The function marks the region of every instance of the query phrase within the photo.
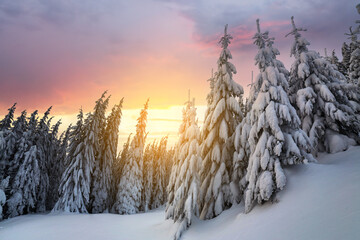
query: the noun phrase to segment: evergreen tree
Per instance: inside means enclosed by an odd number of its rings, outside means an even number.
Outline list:
[[[351,55],[350,47],[345,41],[342,46],[342,54],[343,60],[342,58],[342,63],[346,70],[345,76],[348,76],[348,72],[350,63],[350,59]]]
[[[122,99],[119,104],[114,106],[111,113],[107,119],[106,129],[102,138],[102,146],[99,164],[98,173],[94,174],[97,178],[95,181],[94,188],[92,194],[93,198],[92,207],[93,205],[92,213],[101,213],[110,208],[110,196],[112,173],[113,163],[115,160],[117,152],[118,136],[118,130],[120,123],[122,113],[121,112],[122,105],[123,99]]]
[[[156,145],[155,140],[152,144],[148,143],[146,147],[144,153],[144,157],[143,178],[143,185],[142,202],[143,210],[146,212],[150,210],[151,208],[151,199],[153,187],[153,179],[154,171],[153,167],[154,161],[154,151],[155,147],[154,146]]]
[[[332,60],[331,55],[330,57],[327,53],[327,49],[325,47],[324,49],[324,57],[327,61],[331,62]]]
[[[89,203],[91,174],[91,167],[89,162],[85,155],[86,147],[84,143],[84,132],[83,113],[81,109],[76,119],[78,119],[76,125],[71,128],[69,135],[69,149],[66,158],[66,163],[68,164],[65,171],[62,176],[59,188],[59,194],[60,196],[54,207],[53,211],[78,212],[83,213],[87,213],[87,207]]]
[[[61,172],[60,179],[59,183],[60,183],[62,174],[64,172],[68,165],[68,162],[66,162],[67,158],[67,151],[69,146],[69,142],[70,134],[72,129],[72,125],[70,124],[65,132],[62,133],[60,137],[60,146],[58,150],[57,159],[56,163],[57,162],[60,164],[59,168],[62,169]]]
[[[164,183],[166,194],[166,202],[168,198],[168,191],[167,191],[170,180],[170,177],[173,164],[173,160],[175,153],[175,148],[173,147],[166,151],[165,156],[166,154],[164,163],[165,167],[165,172],[164,179],[165,185]]]
[[[167,148],[168,136],[165,136],[161,138],[158,151],[159,155],[159,159],[158,160],[161,165],[160,175],[161,179],[163,196],[161,200],[161,205],[165,204],[167,200],[167,188],[168,182],[167,165],[166,161],[168,160],[168,153]]]
[[[26,132],[23,132],[21,139],[19,141],[19,145],[14,159],[17,163],[18,168],[11,182],[11,189],[7,203],[7,217],[13,217],[27,213],[34,212],[36,209],[38,201],[42,196],[39,197],[42,174],[40,164],[41,166],[39,155],[39,150],[35,144],[37,127],[38,123],[37,110],[32,113],[28,124],[28,128]]]
[[[250,145],[248,140],[249,138],[252,125],[250,115],[251,109],[258,96],[262,88],[265,76],[262,75],[266,67],[269,66],[269,60],[271,64],[276,67],[280,74],[284,75],[286,79],[288,79],[289,73],[281,61],[277,60],[275,56],[280,54],[276,48],[273,48],[272,45],[274,38],[269,38],[268,32],[262,33],[258,30],[253,37],[254,41],[254,44],[258,46],[258,52],[255,58],[256,64],[263,70],[256,78],[255,82],[251,82],[250,94],[243,108],[246,114],[241,123],[237,127],[235,131],[235,138],[234,142],[235,150],[233,158],[233,171],[231,187],[235,202],[240,202],[241,199],[247,184],[246,177],[246,171],[251,153]],[[271,46],[266,47],[266,43]]]
[[[38,161],[38,165],[40,169],[40,176],[38,190],[38,198],[36,206],[36,212],[44,212],[46,209],[46,202],[49,185],[48,165],[50,165],[53,160],[51,159],[52,155],[51,152],[52,144],[50,134],[50,125],[49,127],[50,122],[49,117],[52,107],[50,107],[44,114],[40,120],[35,132],[35,144],[37,148],[37,153],[36,151]]]
[[[119,176],[121,176],[123,172],[123,169],[127,159],[128,159],[130,149],[131,137],[132,133],[129,134],[129,135],[126,143],[124,143],[123,148],[120,155],[118,166],[118,170]],[[117,183],[116,187],[120,181],[120,177],[117,182]]]
[[[127,141],[123,144],[123,148],[121,152],[117,157],[114,163],[113,170],[112,179],[111,198],[111,204],[109,205],[113,206],[116,202],[116,198],[118,190],[118,186],[122,175],[122,171],[127,158],[128,158],[129,147],[130,145],[131,133],[128,137]],[[116,213],[115,209],[113,207],[110,211]]]
[[[346,79],[331,63],[327,61],[314,51],[308,50],[307,46],[311,44],[301,36],[300,32],[306,29],[297,28],[292,17],[293,30],[287,35],[294,35],[295,40],[291,50],[291,55],[294,55],[295,61],[292,66],[289,82],[289,93],[291,102],[297,109],[302,124],[302,128],[308,135],[314,149],[313,153],[315,154],[319,151],[323,151],[330,148],[330,145],[325,146],[327,141],[333,136],[339,134],[344,134],[359,141],[359,118],[357,112],[359,100],[359,96],[356,92],[355,87],[351,84],[346,84]]]
[[[13,127],[11,130],[11,134],[7,135],[6,142],[6,148],[5,155],[2,156],[5,163],[6,161],[5,167],[4,178],[10,176],[9,182],[9,186],[11,186],[14,178],[18,170],[20,162],[21,157],[25,150],[26,146],[24,145],[24,141],[23,136],[25,131],[27,131],[28,124],[26,118],[26,111],[23,111],[19,117],[14,121]],[[9,195],[11,193],[8,191],[6,191],[6,195]]]
[[[103,197],[97,196],[102,194],[100,185],[103,177],[102,175],[101,166],[101,143],[103,142],[103,138],[105,130],[106,123],[105,112],[109,101],[109,97],[105,99],[106,90],[96,102],[93,113],[88,113],[84,125],[84,132],[85,140],[84,138],[85,150],[85,158],[88,162],[90,167],[91,185],[90,189],[91,195],[91,201],[88,207],[91,212],[95,213],[102,212],[105,205],[97,200]]]
[[[46,203],[46,210],[50,210],[53,208],[59,197],[58,191],[60,182],[61,181],[61,177],[64,171],[64,160],[66,156],[66,149],[60,149],[68,144],[60,141],[64,141],[63,137],[58,138],[57,136],[61,122],[60,119],[56,124],[52,126],[52,129],[49,135],[50,140],[48,165],[49,187]],[[67,130],[65,134],[65,138],[67,137],[68,139],[69,130]],[[68,141],[67,139],[64,140]]]
[[[164,152],[166,151],[167,141],[167,137],[163,137],[157,145],[155,151],[154,149],[155,154],[153,162],[154,171],[153,182],[152,203],[152,209],[158,208],[159,207],[165,203],[166,193],[166,188],[164,180],[165,168],[163,160],[164,158]]]
[[[14,153],[16,145],[16,139],[14,134],[11,130],[11,126],[13,121],[15,109],[16,109],[16,102],[12,107],[8,109],[8,113],[0,122],[0,181],[5,178],[6,172],[5,170],[7,169],[10,163],[9,162],[11,158]]]
[[[111,190],[111,182],[113,178],[112,172],[113,166],[113,162],[115,162],[117,154],[118,138],[119,127],[121,120],[122,113],[121,108],[122,110],[123,99],[121,99],[120,103],[113,108],[112,112],[107,121],[107,126],[105,134],[106,134],[104,139],[105,141],[105,147],[103,150],[103,171],[105,174],[105,185],[109,196]],[[107,205],[108,209],[111,205],[111,200],[107,200]]]
[[[207,219],[212,218],[220,214],[223,210],[231,205],[230,180],[232,164],[232,157],[234,150],[232,135],[233,134],[242,114],[237,98],[241,98],[243,93],[242,87],[233,81],[232,76],[236,71],[235,66],[228,61],[232,57],[230,52],[227,48],[232,38],[227,32],[227,26],[226,24],[224,35],[219,42],[222,46],[222,50],[218,62],[218,71],[214,77],[214,87],[210,96],[208,107],[202,132],[201,145],[202,168],[200,173],[201,183],[201,210],[200,219]]]
[[[359,34],[358,30],[353,32],[351,26],[350,28],[350,33],[345,35],[348,35],[350,40],[351,40],[350,47],[350,58],[348,64],[349,65],[348,69],[349,77],[349,81],[352,83],[360,86],[360,43],[357,38],[358,33]]]
[[[8,113],[0,122],[0,131],[9,130],[11,127],[12,121],[13,123],[15,108],[16,110],[16,103],[14,103],[13,106],[8,109],[9,112]]]
[[[343,65],[342,61],[341,63],[335,53],[335,49],[334,51],[333,49],[332,54],[330,58],[330,62],[334,65],[335,65],[338,71],[342,74],[348,79],[347,68]]]
[[[143,177],[143,154],[146,135],[146,129],[147,113],[149,99],[144,105],[144,109],[141,110],[140,115],[136,128],[136,133],[131,143],[129,152],[128,153],[128,158],[124,166],[123,173],[118,186],[118,191],[115,203],[113,209],[116,212],[120,214],[133,214],[139,212],[141,205],[141,196],[143,185],[142,181]]]
[[[6,197],[5,190],[8,186],[9,182],[9,177],[6,178],[1,180],[0,183],[0,222],[3,218],[3,214],[4,216],[3,209],[3,208],[6,202]]]
[[[192,104],[189,99],[186,107],[183,111],[183,121],[179,130],[179,139],[177,145],[173,170],[168,187],[168,199],[166,209],[166,218],[172,218],[175,222],[179,222],[179,227],[175,235],[174,239],[179,239],[183,231],[189,227],[192,221],[193,216],[199,216],[199,211],[198,200],[200,184],[199,181],[199,171],[201,164],[201,158],[199,157],[200,149],[200,131],[197,125],[196,116],[196,109],[193,102]]]
[[[261,79],[262,85],[250,112],[251,129],[249,134],[250,154],[246,175],[247,187],[245,194],[245,212],[249,212],[255,200],[259,203],[270,200],[278,190],[282,190],[286,183],[286,178],[282,166],[306,162],[314,160],[310,152],[310,142],[305,133],[300,128],[300,120],[294,108],[291,104],[285,91],[288,87],[288,75],[286,71],[281,71],[283,64],[276,59],[276,55],[279,55],[279,51],[272,46],[273,42],[273,38],[268,38],[268,32],[262,33],[260,31],[259,20],[257,20],[257,26],[258,32],[254,35],[255,43],[259,47],[259,51],[255,58],[261,74],[257,80]]]

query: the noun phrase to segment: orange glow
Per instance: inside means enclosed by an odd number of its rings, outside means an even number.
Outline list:
[[[178,132],[180,125],[182,121],[182,112],[183,106],[173,106],[166,108],[150,108],[148,111],[148,118],[147,125],[146,129],[148,133],[146,143],[152,142],[155,139],[160,140],[164,136],[168,136],[168,146],[170,147],[175,145],[178,138]],[[119,129],[119,143],[118,148],[122,149],[123,144],[127,139],[130,133],[135,134],[137,121],[141,108],[137,109],[123,109],[122,113],[123,113]],[[69,114],[67,115],[55,116],[54,122],[61,118],[63,123],[60,129],[64,131],[69,124],[76,122],[76,114]],[[201,128],[206,108],[205,104],[197,107],[198,124]]]

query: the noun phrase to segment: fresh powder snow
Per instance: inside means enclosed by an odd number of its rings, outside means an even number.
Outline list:
[[[283,169],[288,176],[286,188],[278,194],[275,203],[266,203],[260,206],[256,206],[250,213],[244,215],[244,204],[237,204],[214,219],[205,221],[194,219],[191,227],[183,235],[183,240],[220,239],[237,239],[241,240],[266,239],[286,240],[291,239],[315,239],[319,240],[356,239],[360,236],[360,192],[360,146],[352,147],[346,151],[333,154],[320,153],[317,163],[287,166]],[[45,239],[62,240],[72,240],[85,239],[89,240],[102,239],[112,240],[127,239],[147,239],[166,240],[171,239],[177,229],[177,225],[171,220],[165,220],[163,207],[149,212],[130,215],[58,213],[42,214],[30,214],[5,220],[0,223],[0,239],[13,240],[25,239],[30,240],[41,240]]]

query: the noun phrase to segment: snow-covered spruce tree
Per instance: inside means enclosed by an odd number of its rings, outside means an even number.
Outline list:
[[[167,168],[168,152],[167,150],[168,136],[164,136],[160,141],[159,150],[158,149],[159,153],[160,156],[159,161],[161,164],[161,179],[163,190],[163,196],[161,205],[165,204],[167,200],[167,188],[169,180],[169,176],[167,172]]]
[[[11,134],[8,134],[6,140],[5,138],[6,144],[6,148],[5,155],[3,155],[3,160],[6,162],[5,167],[4,178],[10,176],[9,182],[9,186],[11,186],[19,167],[21,158],[26,150],[25,140],[23,137],[25,131],[27,131],[27,126],[28,124],[26,118],[26,111],[23,111],[19,117],[14,121],[13,126],[11,130]],[[8,197],[10,194],[10,188],[7,188],[5,193]]]
[[[214,98],[214,94],[215,80],[213,70],[212,68],[211,79],[210,77],[207,81],[209,82],[210,91],[207,95],[206,100],[207,98],[207,104],[208,106],[212,105]],[[205,114],[205,119],[207,118],[210,113],[211,108],[207,108]]]
[[[102,173],[100,168],[101,148],[102,138],[104,134],[106,123],[105,112],[107,108],[110,96],[105,99],[106,91],[105,91],[100,98],[96,101],[93,113],[88,113],[84,123],[84,138],[85,154],[84,156],[88,163],[90,167],[90,179],[91,183],[90,190],[90,201],[89,206],[87,206],[89,212],[95,213],[99,212],[99,206],[97,201],[95,201],[99,192],[100,185],[99,183],[102,178]]]
[[[39,192],[41,181],[41,172],[39,155],[39,151],[35,143],[36,134],[38,122],[37,111],[33,111],[29,120],[27,131],[23,133],[19,143],[18,149],[15,155],[15,160],[19,166],[11,183],[11,189],[7,203],[7,217],[13,217],[35,211],[39,196]]]
[[[123,100],[122,98],[118,105],[114,106],[111,113],[108,117],[106,123],[106,128],[102,137],[101,150],[100,158],[98,160],[99,163],[97,168],[98,174],[95,174],[97,177],[95,186],[92,193],[93,198],[92,207],[93,205],[92,212],[95,213],[100,213],[109,210],[110,206],[110,196],[112,173],[113,163],[115,160],[117,152],[118,136],[118,130],[120,123],[122,113],[121,111]]]
[[[246,169],[248,165],[248,161],[250,156],[250,145],[248,140],[250,135],[251,125],[250,115],[248,111],[243,119],[238,125],[235,130],[234,143],[235,151],[233,157],[233,169],[230,186],[233,197],[233,201],[238,203],[240,202],[247,183],[245,178],[246,174]]]
[[[359,142],[359,135],[360,127],[358,111],[359,107],[359,96],[357,93],[356,86],[346,83],[345,77],[329,62],[324,59],[316,52],[307,49],[309,42],[301,36],[300,31],[304,31],[307,29],[296,28],[293,17],[291,17],[293,29],[288,35],[294,35],[295,39],[291,49],[291,54],[296,58],[292,66],[289,81],[289,89],[288,93],[292,104],[296,107],[302,124],[302,129],[306,132],[310,139],[313,149],[313,154],[317,155],[317,152],[326,150],[331,152],[331,144],[333,137],[342,134],[354,139]],[[345,142],[348,141],[348,137],[343,136]]]
[[[118,187],[122,173],[123,168],[128,157],[130,142],[132,133],[128,137],[127,141],[123,144],[123,148],[122,150],[119,154],[114,162],[112,170],[112,184],[110,196],[111,200],[110,206],[112,206],[116,203],[116,198],[118,191]],[[115,210],[111,207],[111,212],[115,213]]]
[[[276,55],[279,55],[279,51],[272,46],[273,42],[273,38],[268,38],[268,32],[262,33],[260,31],[259,20],[257,20],[257,32],[254,43],[258,46],[259,51],[255,58],[261,75],[258,79],[262,79],[262,84],[260,89],[250,111],[250,117],[251,129],[249,134],[250,154],[246,175],[246,180],[248,183],[245,193],[245,213],[249,212],[252,208],[254,202],[256,201],[260,204],[271,199],[277,191],[282,190],[286,183],[286,178],[282,166],[306,162],[314,160],[310,152],[310,142],[305,132],[301,130],[300,126],[301,122],[285,91],[288,87],[287,75],[278,68],[284,66],[276,59]]]
[[[251,82],[250,95],[243,107],[245,115],[240,124],[236,127],[234,144],[235,148],[233,159],[233,170],[231,186],[234,197],[234,201],[240,202],[247,184],[246,177],[246,171],[251,153],[250,145],[248,141],[252,125],[251,124],[250,111],[260,92],[264,81],[264,76],[260,72],[256,78],[255,82]],[[279,73],[284,75],[286,79],[288,79],[289,73],[281,61],[277,60],[274,56],[279,55],[279,51],[275,48],[266,46],[266,44],[272,45],[274,39],[268,37],[268,32],[261,33],[258,28],[258,32],[253,36],[254,44],[258,46],[258,52],[255,58],[256,63],[263,69],[270,64],[264,65],[264,59],[265,57],[272,60],[272,64],[278,69]]]
[[[14,117],[14,113],[16,109],[16,103],[15,103],[7,110],[9,111],[8,114],[5,115],[4,120],[3,118],[0,122],[0,131],[9,130],[11,128]]]
[[[234,151],[232,136],[238,123],[239,119],[242,114],[237,98],[241,98],[243,92],[243,88],[232,80],[232,76],[236,71],[235,66],[228,61],[232,57],[230,52],[227,48],[232,38],[227,32],[227,24],[223,35],[219,42],[222,48],[218,62],[218,70],[214,77],[214,86],[212,95],[211,104],[208,104],[208,109],[202,131],[201,143],[201,149],[202,165],[200,174],[201,188],[200,192],[201,210],[200,219],[209,219],[218,215],[226,208],[230,207],[232,200],[230,189],[230,180],[232,164],[232,158]]]
[[[0,122],[0,181],[5,178],[5,171],[8,166],[9,166],[9,162],[15,150],[16,144],[16,139],[14,134],[11,130],[12,124],[14,118],[14,114],[16,107],[16,102],[13,106],[8,109],[8,113]]]
[[[119,126],[121,121],[122,111],[123,97],[117,106],[115,106],[107,120],[107,125],[105,133],[104,141],[105,145],[103,149],[102,160],[103,165],[104,181],[107,191],[107,195],[110,196],[111,192],[112,182],[113,176],[112,174],[114,163],[116,160],[117,154],[118,138]],[[108,197],[107,202],[107,207],[108,209],[112,206],[111,199]]]
[[[46,202],[46,210],[52,210],[59,197],[58,191],[60,182],[61,181],[61,177],[64,171],[64,160],[65,156],[62,155],[61,150],[61,144],[62,146],[61,139],[62,137],[58,138],[57,136],[61,122],[60,119],[56,124],[52,126],[51,134],[50,132],[49,136],[48,159],[47,165],[49,180],[49,185]],[[68,136],[68,129],[66,132]]]
[[[335,50],[333,50],[330,58],[330,62],[334,65],[336,66],[337,70],[347,78],[348,78],[347,69],[343,64],[342,61],[341,63],[335,53]]]
[[[154,171],[153,180],[152,204],[152,209],[158,208],[159,207],[165,203],[166,195],[166,188],[164,180],[165,171],[164,158],[164,154],[166,151],[167,141],[167,137],[162,137],[160,141],[157,145],[157,147],[155,151],[155,156],[153,162]]]
[[[196,118],[196,109],[193,102],[188,101],[186,108],[183,111],[183,121],[179,131],[179,138],[177,146],[177,151],[175,157],[176,166],[174,169],[179,170],[172,172],[171,181],[168,187],[168,200],[166,208],[166,218],[172,218],[175,222],[179,222],[179,227],[173,239],[179,239],[183,233],[191,224],[193,216],[199,216],[199,211],[198,200],[200,184],[199,171],[201,165],[200,150],[200,132]]]
[[[46,201],[48,192],[49,184],[49,179],[48,170],[49,166],[53,160],[52,161],[53,154],[51,154],[52,146],[51,138],[50,133],[50,123],[52,118],[49,118],[50,112],[53,107],[49,107],[40,120],[35,132],[35,144],[37,148],[37,155],[38,163],[40,170],[40,176],[38,190],[38,197],[36,205],[36,212],[44,212],[46,209]]]
[[[246,176],[246,171],[251,153],[250,145],[248,141],[252,125],[250,116],[252,106],[256,100],[261,90],[265,77],[262,72],[257,75],[255,82],[251,82],[250,94],[244,107],[245,116],[235,129],[235,138],[234,142],[235,150],[233,158],[233,172],[231,182],[231,187],[235,202],[240,202],[241,200],[247,185]],[[257,21],[258,30],[253,37],[254,41],[254,44],[258,46],[258,52],[255,58],[256,64],[263,70],[270,64],[265,62],[267,57],[267,61],[271,60],[273,65],[277,67],[278,71],[288,79],[289,73],[281,61],[277,60],[274,56],[279,55],[278,49],[266,46],[267,43],[272,44],[273,38],[269,38],[267,30],[265,33],[261,33],[259,29],[258,20]]]
[[[69,146],[68,153],[66,157],[66,163],[68,164],[62,176],[59,188],[59,194],[60,196],[52,211],[78,212],[83,213],[87,213],[87,207],[89,203],[90,192],[91,170],[89,161],[85,157],[84,131],[83,120],[83,115],[82,108],[76,118],[78,119],[76,125],[71,128],[69,136]]]
[[[122,175],[118,187],[118,191],[115,204],[114,203],[113,209],[116,213],[123,214],[133,214],[139,212],[141,205],[141,196],[143,185],[143,155],[144,147],[146,136],[146,128],[147,116],[148,104],[149,100],[148,99],[144,106],[144,109],[141,110],[140,115],[136,128],[136,133],[130,145],[130,148],[128,154],[128,158],[124,166]]]
[[[58,168],[62,169],[59,181],[60,184],[62,174],[65,170],[67,168],[68,164],[66,161],[67,160],[66,155],[67,157],[67,152],[69,145],[69,140],[72,127],[71,123],[66,130],[66,131],[62,133],[59,140],[60,140],[60,148],[59,146],[57,157],[57,161],[60,165],[60,167]]]
[[[9,176],[7,177],[6,178],[1,180],[0,183],[0,222],[3,218],[3,214],[4,216],[3,209],[3,208],[6,202],[6,197],[5,190],[8,186],[9,182],[9,178],[11,178]]]
[[[118,167],[117,171],[119,179],[118,180],[116,184],[116,187],[120,181],[120,176],[122,175],[124,166],[128,158],[129,154],[130,147],[131,141],[131,137],[132,133],[130,133],[126,142],[124,143],[123,148],[120,154],[119,159],[117,166]]]
[[[189,145],[189,143],[185,141],[186,139],[186,131],[189,127],[189,110],[191,106],[190,98],[189,96],[189,100],[185,103],[186,105],[182,112],[182,122],[179,128],[179,138],[176,144],[173,162],[173,164],[169,181],[167,188],[167,196],[168,194],[165,213],[166,218],[173,218],[174,214],[174,205],[175,193],[179,186],[175,186],[178,181],[178,176],[180,175],[180,171],[183,163],[185,154],[180,159],[180,155],[183,145]],[[209,92],[208,96],[211,94]],[[211,87],[211,81],[210,84]]]
[[[346,70],[346,74],[343,75],[348,76],[348,72],[350,61],[351,52],[350,47],[345,41],[342,46],[341,52],[342,50],[342,54],[343,60],[342,58],[342,63],[344,66]]]
[[[352,83],[360,86],[360,43],[357,38],[358,33],[357,31],[353,32],[351,26],[350,29],[350,33],[345,35],[349,35],[349,39],[351,39],[350,48],[350,55],[348,72],[349,74],[349,81]]]
[[[168,194],[167,188],[168,186],[170,181],[170,177],[173,164],[173,160],[175,152],[175,147],[173,147],[166,151],[166,156],[164,161],[165,167],[164,184],[166,192],[166,200],[167,202]]]
[[[148,212],[151,208],[151,199],[153,187],[153,177],[154,171],[153,167],[154,153],[154,146],[156,145],[155,140],[152,144],[148,143],[146,147],[144,152],[143,177],[143,184],[142,201],[142,205],[143,211]]]

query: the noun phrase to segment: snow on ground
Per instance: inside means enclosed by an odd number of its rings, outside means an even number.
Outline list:
[[[300,239],[333,240],[360,239],[360,147],[358,146],[343,152],[329,155],[323,153],[318,159],[318,163],[305,165],[293,166],[285,169],[288,177],[287,187],[277,197],[279,202],[274,204],[268,203],[262,206],[256,206],[249,214],[242,214],[244,208],[242,204],[233,207],[212,220],[203,221],[197,220],[183,236],[182,240],[217,239],[258,239],[295,240]],[[6,220],[0,223],[0,240],[7,240],[53,240],[104,239],[109,240],[113,239],[122,240],[154,239],[158,240],[171,239],[176,227],[170,220],[164,220],[164,208],[152,212],[132,215],[96,214],[60,214],[28,215]]]

